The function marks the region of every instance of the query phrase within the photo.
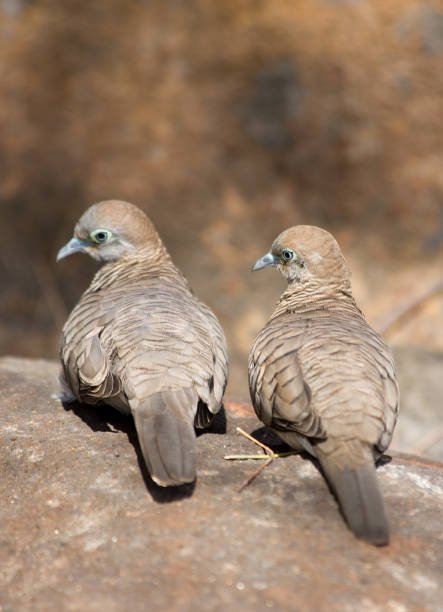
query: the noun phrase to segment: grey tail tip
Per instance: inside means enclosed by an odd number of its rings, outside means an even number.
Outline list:
[[[385,546],[389,544],[389,526],[382,494],[378,484],[375,468],[373,464],[362,465],[356,469],[339,469],[335,466],[323,461],[322,466],[326,476],[338,500],[341,511],[349,528],[357,538],[376,546]]]
[[[195,482],[196,478],[196,474],[188,478],[184,477],[180,479],[171,478],[163,479],[159,477],[154,474],[151,474],[151,478],[158,486],[165,487],[178,487]]]
[[[364,530],[354,529],[350,526],[356,537],[373,545],[380,547],[389,545],[390,540],[389,531],[388,527],[387,526],[382,526],[377,529]]]
[[[139,441],[146,466],[153,481],[161,487],[174,487],[193,482],[196,478],[196,437],[193,422],[189,423],[176,417],[171,409],[174,393],[160,392],[147,398],[133,413]]]

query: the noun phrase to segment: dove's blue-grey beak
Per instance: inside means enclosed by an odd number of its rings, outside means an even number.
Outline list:
[[[263,268],[269,266],[276,266],[279,262],[279,258],[271,253],[267,253],[261,258],[256,261],[252,268],[252,272]]]
[[[69,242],[60,249],[55,260],[58,261],[76,252],[83,251],[85,247],[89,245],[88,241],[79,239],[80,238],[73,237]]]

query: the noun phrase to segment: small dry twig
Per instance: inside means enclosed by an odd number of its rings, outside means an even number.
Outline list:
[[[265,454],[261,455],[228,455],[223,458],[229,460],[265,460],[265,463],[252,473],[239,488],[237,492],[242,492],[274,459],[291,455],[296,453],[296,451],[291,451],[280,453],[276,453],[269,447],[262,443],[239,427],[237,427],[236,431],[259,446],[264,450]]]
[[[264,469],[273,461],[274,457],[268,457],[266,462],[263,464],[248,477],[237,490],[239,493],[243,491]]]

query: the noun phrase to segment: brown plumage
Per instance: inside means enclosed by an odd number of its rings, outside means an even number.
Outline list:
[[[384,452],[390,443],[397,417],[399,394],[391,351],[378,334],[367,324],[352,295],[348,268],[337,242],[328,232],[317,227],[295,226],[281,233],[274,242],[271,251],[255,263],[254,270],[270,265],[277,267],[288,281],[288,287],[282,295],[269,321],[257,336],[249,356],[249,378],[251,398],[258,417],[294,449],[307,451],[317,458],[330,485],[337,497],[346,521],[356,536],[378,545],[388,544],[389,530],[382,496],[376,478],[374,460]]]
[[[99,270],[71,313],[63,329],[60,350],[64,381],[78,401],[90,404],[102,402],[133,415],[142,452],[151,477],[163,487],[193,481],[196,475],[195,438],[194,426],[206,428],[220,409],[228,372],[226,341],[220,325],[212,311],[193,295],[186,280],[174,264],[150,220],[141,210],[129,203],[118,201],[105,201],[91,206],[75,225],[74,237],[58,254],[57,260],[77,251],[83,251],[104,264]]]

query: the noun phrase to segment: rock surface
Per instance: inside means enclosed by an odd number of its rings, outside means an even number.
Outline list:
[[[441,515],[443,492],[443,465],[411,456],[395,455],[392,462],[378,470],[392,524],[391,546],[379,549],[356,540],[346,528],[325,483],[311,462],[296,455],[274,461],[240,494],[237,489],[257,467],[257,462],[224,461],[225,454],[257,454],[257,447],[235,432],[238,425],[272,444],[272,439],[260,426],[248,404],[226,402],[226,422],[220,417],[210,432],[198,438],[198,480],[196,486],[187,486],[172,493],[154,485],[143,470],[132,420],[109,409],[73,405],[65,407],[51,395],[57,390],[57,365],[52,362],[4,358],[0,360],[1,399],[0,404],[0,610],[82,610],[211,610],[332,610],[399,611],[441,609],[443,549]]]

